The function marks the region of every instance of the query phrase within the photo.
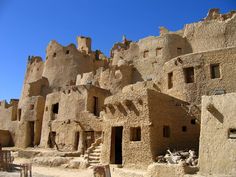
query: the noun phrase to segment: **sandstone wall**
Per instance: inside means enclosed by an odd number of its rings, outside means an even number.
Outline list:
[[[107,69],[102,67],[97,70],[96,71],[96,72],[83,73],[82,75],[78,75],[77,78],[76,85],[90,84],[94,85],[103,89],[109,90],[112,94],[114,94],[121,91],[123,87],[132,83],[133,67],[132,65],[122,64],[119,66],[115,65],[108,68]]]
[[[104,121],[104,125],[103,129],[104,133],[104,139],[102,147],[102,153],[101,157],[102,163],[114,163],[114,155],[111,150],[116,146],[114,141],[114,134],[112,134],[112,128],[121,126],[123,127],[122,144],[122,163],[125,167],[138,168],[145,169],[148,164],[152,162],[152,154],[151,149],[149,144],[151,140],[149,134],[150,134],[149,119],[148,103],[146,91],[142,90],[128,92],[121,94],[116,95],[109,97],[105,100],[106,107],[106,111],[103,116]],[[141,127],[141,141],[131,141],[130,136],[131,127]]]
[[[235,147],[236,141],[236,113],[235,109],[236,105],[235,98],[236,100],[236,93],[231,93],[229,94],[213,96],[202,96],[202,119],[200,141],[200,154],[199,161],[200,173],[204,174],[223,175],[229,175],[236,176],[236,151]]]
[[[217,94],[217,90],[227,93],[234,92],[236,91],[236,81],[234,76],[236,75],[236,70],[233,68],[236,64],[236,48],[227,48],[213,51],[190,54],[175,58],[165,63],[164,67],[161,90],[165,93],[183,100],[197,105],[201,103],[201,95],[212,95]],[[184,69],[189,67],[194,67],[194,83],[186,83]],[[220,78],[211,78],[211,66],[215,64],[219,64],[220,74]],[[173,87],[168,89],[168,73],[173,72]]]
[[[186,25],[184,29],[184,37],[188,40],[191,45],[193,52],[193,53],[218,49],[223,48],[236,46],[236,36],[235,32],[236,28],[235,29],[236,23],[236,13],[230,12],[227,14],[220,14],[216,9],[213,16],[208,16],[210,15],[209,13],[205,20],[199,22]]]
[[[182,150],[189,149],[193,150],[198,151],[199,140],[200,132],[200,125],[196,121],[196,117],[189,115],[184,107],[187,103],[170,96],[154,91],[148,91],[150,118],[152,123],[151,128],[151,143],[153,155],[154,160],[158,155],[165,155],[167,149],[171,149],[171,151],[176,150]],[[169,137],[164,137],[164,127],[169,126]]]
[[[13,99],[9,105],[6,101],[1,101],[0,104],[0,130],[7,131],[9,131],[9,134],[3,134],[3,136],[7,138],[9,140],[11,140],[9,144],[5,143],[3,144],[10,146],[14,145],[14,144],[16,140],[16,135],[15,137],[16,132],[17,122],[17,117],[16,113],[18,101]]]
[[[44,63],[41,57],[32,57],[28,59],[27,69],[25,75],[21,97],[19,102],[19,106],[20,108],[23,103],[24,105],[25,98],[26,100],[29,96],[29,91],[30,87],[29,83],[34,82],[40,79],[41,79],[44,67]]]
[[[108,62],[105,60],[96,60],[95,58],[95,54],[93,53],[85,53],[81,51],[78,50],[74,44],[71,44],[65,47],[64,47],[55,41],[51,41],[48,46],[47,48],[45,65],[43,73],[43,77],[47,78],[48,79],[50,88],[52,89],[64,87],[70,85],[75,85],[77,75],[80,74],[88,72],[95,71],[97,68],[102,66],[106,64]]]
[[[142,39],[137,42],[134,42],[130,44],[128,49],[118,49],[114,51],[114,56],[112,59],[112,65],[116,65],[122,62],[126,62],[133,65],[134,69],[132,77],[132,83],[136,83],[137,81],[150,80],[150,79],[157,80],[158,83],[161,76],[162,67],[164,63],[174,57],[184,54],[192,52],[191,47],[187,40],[180,35],[176,33],[168,33],[158,37],[153,36]]]
[[[78,86],[71,86],[59,92],[55,92],[51,94],[47,95],[46,103],[45,108],[43,126],[43,132],[41,142],[41,147],[48,147],[48,140],[50,131],[56,132],[56,142],[61,149],[66,150],[78,150],[74,146],[76,138],[76,133],[79,132],[81,137],[79,143],[82,143],[83,140],[83,131],[93,131],[97,132],[102,131],[102,124],[98,117],[100,115],[95,115],[94,108],[94,97],[98,98],[97,99],[97,114],[101,111],[104,103],[104,99],[109,95],[109,92],[103,89],[97,88],[93,86],[85,85]],[[53,113],[53,105],[58,104],[58,113]],[[78,146],[80,147],[83,145],[81,144]]]
[[[34,146],[39,145],[41,137],[41,131],[43,116],[45,100],[45,98],[41,96],[35,96],[25,99],[24,104],[21,105],[20,112],[21,112],[19,115],[19,109],[18,112],[18,121],[16,137],[17,136],[16,146],[18,147],[22,147],[24,148],[30,146]]]

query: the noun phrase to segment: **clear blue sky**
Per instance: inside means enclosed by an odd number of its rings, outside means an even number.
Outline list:
[[[36,0],[0,0],[0,64],[1,68],[0,81],[0,100],[20,97],[26,67],[27,57],[29,55],[40,56],[45,57],[45,49],[50,40],[54,39],[64,45],[71,43],[76,43],[76,36],[79,35],[91,36],[93,43],[93,49],[100,49],[107,54],[114,43],[121,40],[123,33],[128,38],[135,41],[141,38],[152,35],[159,35],[158,26],[164,26],[173,31],[183,28],[184,24],[197,21],[205,17],[209,9],[216,7],[221,9],[221,12],[226,12],[230,10],[236,10],[236,0]]]

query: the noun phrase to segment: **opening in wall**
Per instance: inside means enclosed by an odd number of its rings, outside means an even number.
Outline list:
[[[220,78],[220,65],[218,64],[214,64],[210,65],[211,79]]]
[[[228,138],[231,139],[236,139],[236,128],[230,128],[228,132]]]
[[[182,126],[182,132],[187,132],[187,127],[186,126]]]
[[[58,114],[59,107],[59,103],[55,103],[57,104],[53,104],[52,107],[52,113],[57,114]]]
[[[93,112],[95,116],[99,116],[99,112],[100,114],[98,107],[99,102],[98,101],[98,97],[94,96],[93,99]]]
[[[196,119],[191,119],[191,124],[194,125],[196,124]]]
[[[49,148],[54,148],[54,147],[56,144],[56,132],[52,131],[53,132],[49,132],[48,140],[47,144],[48,143]]]
[[[168,138],[170,137],[170,127],[168,126],[163,126],[163,137]]]
[[[130,130],[130,141],[141,141],[141,127],[131,127]]]
[[[184,68],[184,72],[185,80],[186,83],[194,83],[194,68],[192,67],[188,67],[190,68]]]
[[[168,74],[168,89],[171,89],[173,86],[173,72],[169,73]]]
[[[146,49],[143,54],[144,59],[145,58],[148,57],[149,53],[148,49],[147,51]]]
[[[178,47],[177,50],[177,55],[182,55],[182,48]]]
[[[31,104],[30,106],[30,110],[33,110],[34,108],[34,104]]]
[[[159,47],[157,48],[156,49],[156,56],[157,56],[162,54],[162,49],[163,48]]]
[[[55,103],[57,104],[53,104],[51,110],[52,110],[52,114],[51,117],[52,115],[51,119],[54,120],[56,119],[59,111],[59,103]]]
[[[22,120],[21,119],[21,117],[22,109],[18,109],[18,115],[17,113],[18,121]]]

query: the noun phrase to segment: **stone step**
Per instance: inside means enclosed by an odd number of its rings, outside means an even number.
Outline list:
[[[90,152],[90,156],[100,156],[101,153],[92,152],[91,154]]]
[[[97,148],[97,147],[93,150],[97,150],[101,151],[103,149],[101,148]]]
[[[98,160],[93,160],[89,161],[90,166],[92,164],[99,164],[101,162]]]
[[[94,148],[102,148],[102,145],[99,145]]]
[[[89,156],[89,161],[90,159],[93,160],[100,160],[100,157],[94,156]]]
[[[101,149],[97,149],[93,150],[93,152],[100,153],[101,153]]]

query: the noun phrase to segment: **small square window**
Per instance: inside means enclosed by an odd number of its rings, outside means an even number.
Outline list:
[[[231,128],[230,130],[229,128],[228,137],[230,139],[236,139],[236,128]]]
[[[34,109],[34,104],[31,104],[29,109],[32,110]]]
[[[66,54],[69,54],[70,52],[70,50],[66,50]]]
[[[220,78],[220,68],[219,64],[212,64],[211,66],[210,64],[211,75],[211,79]]]
[[[56,53],[53,53],[53,57],[56,57]]]
[[[171,73],[168,73],[168,89],[171,89],[173,86],[173,72],[169,72]]]
[[[184,68],[184,72],[185,80],[186,83],[194,83],[194,68],[192,67],[188,67],[190,68]]]
[[[157,49],[156,47],[156,56],[163,54],[162,53],[162,48],[158,47]]]
[[[182,55],[182,48],[177,48],[177,55]]]
[[[168,126],[163,126],[163,137],[168,138],[170,137],[170,127]]]
[[[149,53],[149,51],[147,49],[145,52],[144,50],[143,56],[144,58],[148,57]]]
[[[196,119],[191,119],[191,124],[194,125],[196,124]]]
[[[187,132],[187,127],[186,126],[182,126],[182,132]]]
[[[130,130],[130,141],[141,141],[141,127],[131,127]]]

